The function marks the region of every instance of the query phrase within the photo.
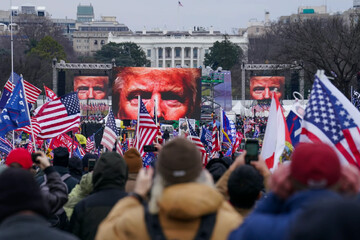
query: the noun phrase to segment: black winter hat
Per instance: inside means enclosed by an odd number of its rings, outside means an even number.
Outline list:
[[[19,168],[8,168],[0,174],[0,222],[1,222],[8,217],[22,211],[32,211],[45,217],[49,216],[48,215],[48,206],[44,201],[40,189],[33,176],[29,171]]]
[[[213,158],[215,159],[211,159],[206,166],[206,168],[212,176],[215,183],[216,183],[227,170],[229,168],[229,164],[225,161],[223,159],[217,158]]]
[[[265,188],[263,183],[264,179],[262,175],[253,166],[247,165],[243,165],[236,168],[231,174],[228,181],[228,192],[230,199],[231,204],[237,207],[242,208],[249,209],[253,207],[255,203],[259,196],[259,193]]]
[[[53,160],[53,165],[55,166],[59,166],[68,167],[69,159],[69,152],[67,148],[63,147],[58,147],[53,150],[54,157]]]

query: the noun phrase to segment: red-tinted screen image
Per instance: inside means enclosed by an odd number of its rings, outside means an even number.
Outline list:
[[[185,117],[196,119],[200,119],[201,85],[200,76],[201,74],[200,69],[190,68],[157,68],[135,67],[120,67],[115,69],[116,74],[116,78],[113,84],[112,105],[115,117],[119,119],[137,119],[138,111],[138,96],[140,95],[149,113],[153,117],[156,108],[156,114],[158,119],[169,120],[178,120]]]
[[[74,91],[78,91],[78,96],[80,100],[89,99],[107,99],[108,86],[109,82],[109,77],[107,76],[78,76],[74,77]]]
[[[250,78],[250,93],[251,99],[258,100],[271,99],[271,92],[275,92],[280,100],[281,98],[282,100],[284,93],[285,81],[285,77],[281,76],[255,76]]]

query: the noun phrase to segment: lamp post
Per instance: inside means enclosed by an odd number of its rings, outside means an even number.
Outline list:
[[[53,74],[52,88],[54,92],[54,93],[58,95],[57,88],[57,70],[56,66],[57,62],[57,58],[53,58],[52,62]]]

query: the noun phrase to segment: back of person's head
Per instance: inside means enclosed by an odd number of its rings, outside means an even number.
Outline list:
[[[74,156],[69,159],[69,165],[68,163],[69,171],[71,172],[75,172],[73,173],[80,174],[81,176],[83,167],[82,164],[82,160],[78,157]]]
[[[143,166],[142,159],[140,155],[140,154],[136,148],[131,148],[124,153],[124,158],[128,167],[128,172],[131,173],[138,173],[142,167]]]
[[[318,142],[316,143],[301,143],[297,146],[292,154],[291,158],[290,173],[292,179],[294,183],[295,188],[331,188],[339,181],[341,172],[341,168],[340,161],[335,151],[328,145],[324,143]]]
[[[290,239],[296,240],[300,240],[304,239],[309,240],[339,240],[337,239],[355,240],[360,239],[360,233],[358,224],[360,221],[360,204],[358,200],[350,199],[343,199],[331,200],[327,199],[317,203],[307,208],[297,219],[290,229]]]
[[[190,182],[196,179],[200,174],[202,170],[202,162],[199,151],[195,145],[195,144],[184,138],[178,137],[171,141],[166,144],[160,151],[156,165],[156,172],[161,175],[168,185],[176,184],[181,183]]]
[[[8,168],[0,174],[0,222],[12,215],[19,213],[23,211],[31,211],[42,216],[47,217],[48,215],[48,208],[41,195],[40,188],[36,182],[33,176],[30,172],[20,168]]]
[[[87,172],[88,167],[88,163],[89,159],[93,159],[97,160],[98,158],[99,157],[95,154],[90,153],[86,153],[82,159],[82,163],[83,171]]]
[[[67,148],[63,147],[58,147],[53,150],[54,157],[53,160],[53,165],[56,166],[68,167],[69,161],[69,152]]]
[[[13,167],[17,167],[26,169],[30,169],[31,168],[33,164],[32,160],[31,155],[26,149],[22,148],[18,148],[11,150],[5,161],[6,165]]]
[[[256,201],[259,197],[261,192],[264,188],[264,184],[263,183],[264,179],[262,175],[252,166],[248,165],[242,165],[244,166],[237,167],[231,174],[228,181],[228,192],[230,199],[230,203],[234,206],[240,208],[247,209],[251,209],[254,205]]]
[[[93,177],[92,181],[94,186],[94,190],[102,189],[104,188],[115,187],[124,188],[127,180],[127,176],[128,172],[126,162],[122,156],[115,152],[107,152],[102,154],[96,162],[93,173]]]
[[[211,159],[206,166],[206,168],[212,176],[214,181],[216,183],[227,170],[229,168],[229,164],[222,158],[213,158],[215,159]]]

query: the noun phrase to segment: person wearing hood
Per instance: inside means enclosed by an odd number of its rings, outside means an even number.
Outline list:
[[[156,176],[152,181],[153,168],[146,169],[142,168],[139,172],[133,193],[119,201],[98,228],[96,239],[100,240],[131,239],[214,239],[226,239],[231,231],[237,227],[242,222],[242,218],[231,206],[215,188],[211,177],[207,170],[203,168],[201,156],[195,144],[183,138],[176,138],[165,145],[159,152],[156,168]],[[147,195],[151,187],[151,195],[148,204],[144,204],[144,199]]]
[[[122,156],[115,152],[108,152],[102,154],[96,163],[94,168],[92,180],[93,186],[93,192],[88,196],[79,202],[75,207],[70,220],[70,226],[69,231],[76,235],[81,239],[94,239],[97,231],[98,226],[106,217],[112,208],[118,201],[128,195],[125,191],[125,186],[127,179],[128,172],[126,162]]]

